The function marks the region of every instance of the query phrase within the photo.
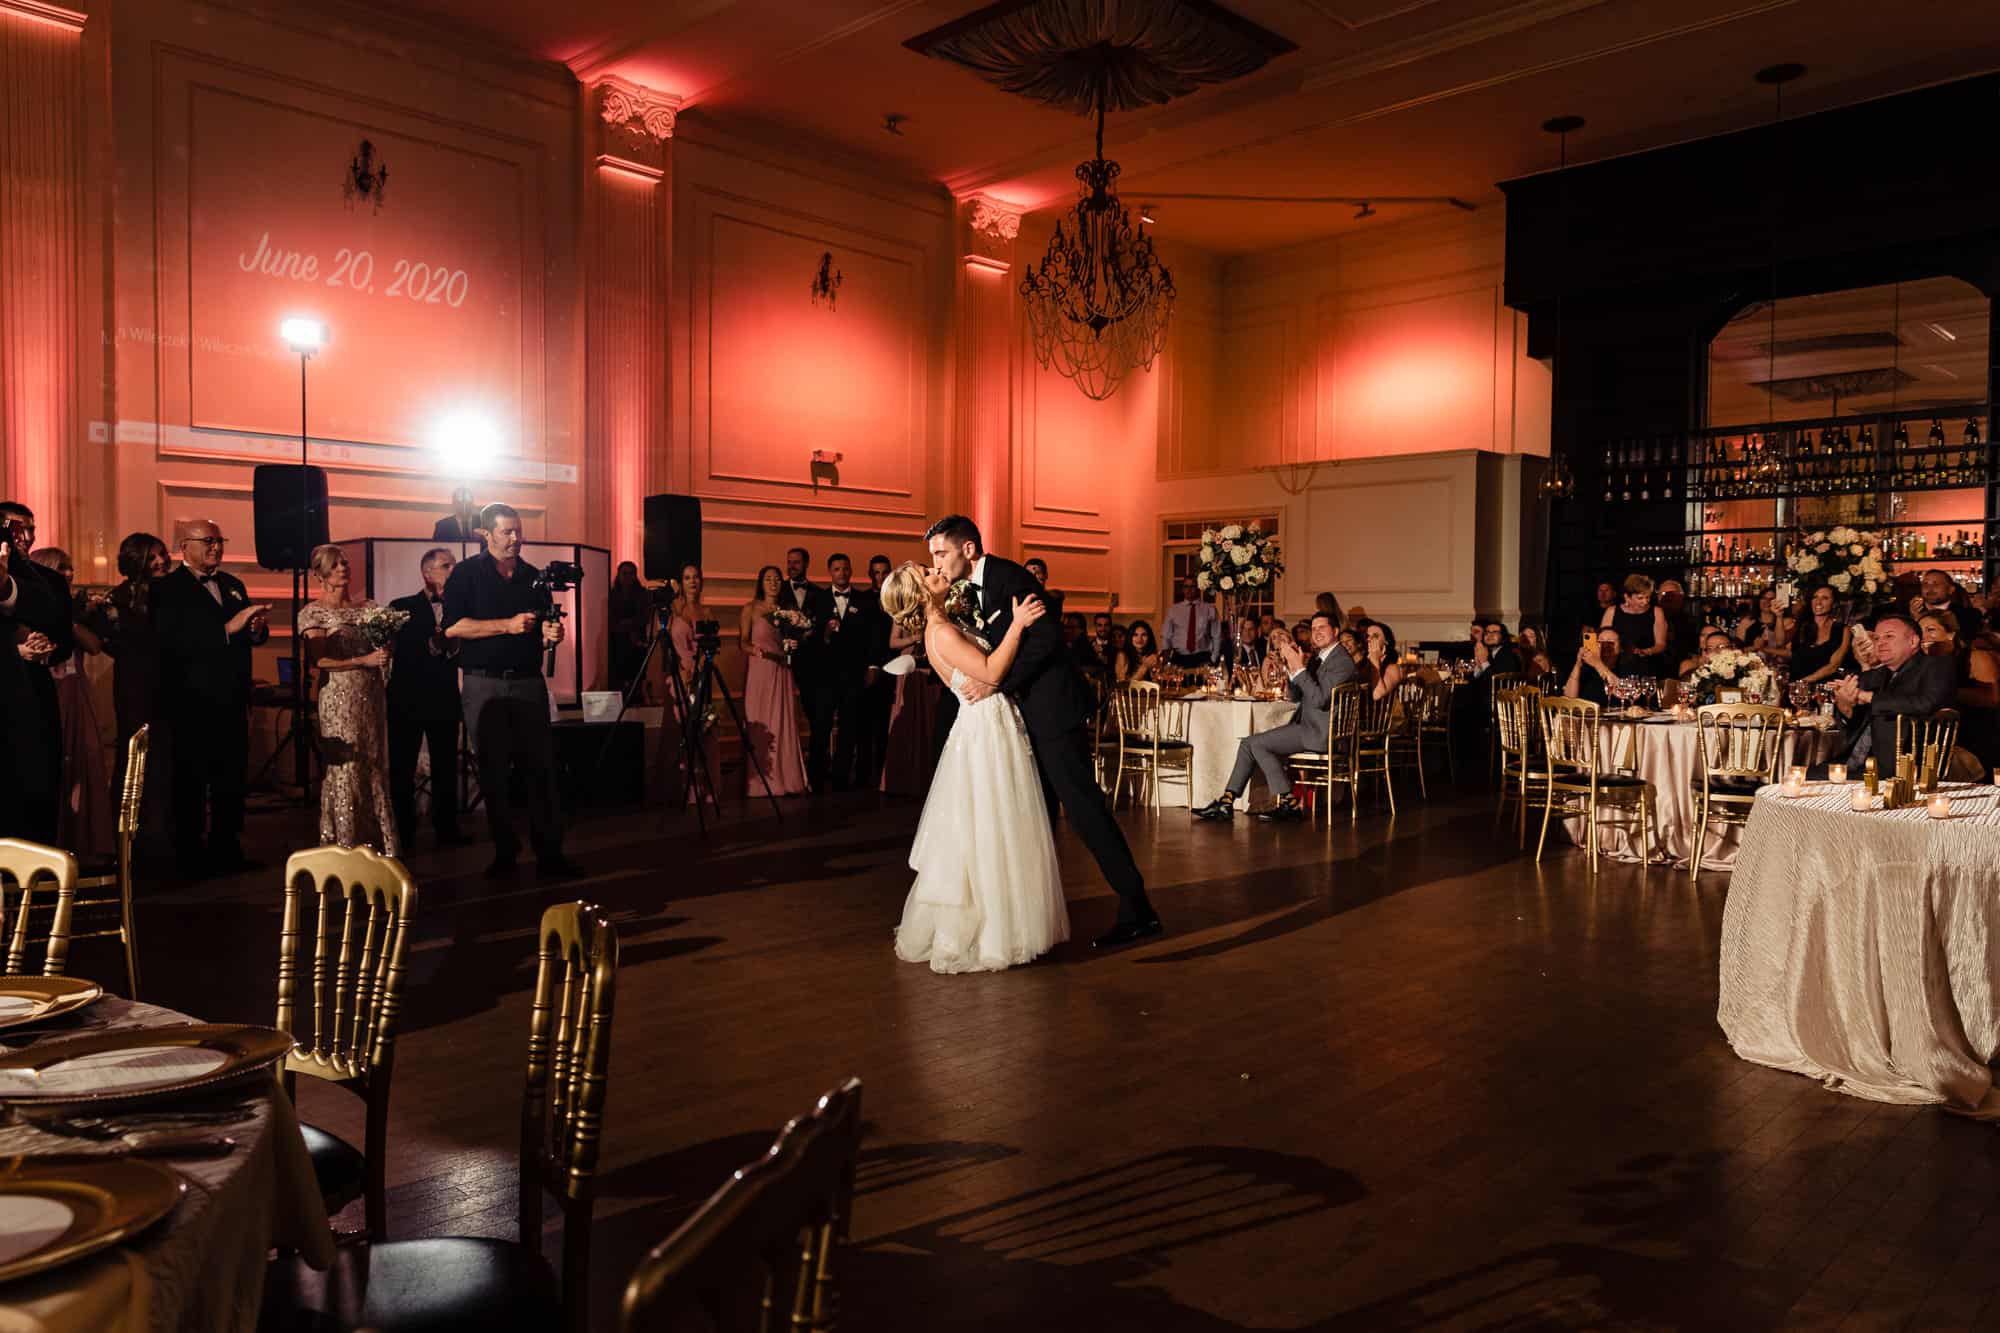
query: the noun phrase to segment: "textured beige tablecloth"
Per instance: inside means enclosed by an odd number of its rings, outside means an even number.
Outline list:
[[[1600,728],[1601,762],[1636,772],[1653,784],[1655,796],[1652,848],[1653,858],[1683,868],[1689,863],[1699,822],[1699,809],[1693,786],[1698,756],[1697,727],[1692,723],[1651,724],[1605,718]],[[1838,753],[1845,740],[1843,732],[1796,729],[1786,731],[1787,759],[1782,767],[1794,764],[1815,765]],[[1735,864],[1741,829],[1711,818],[1703,858],[1703,869],[1725,870]],[[1635,827],[1606,821],[1599,830],[1599,855],[1637,864],[1641,857]],[[1582,817],[1562,821],[1562,830],[1580,846],[1585,829]],[[1531,837],[1539,811],[1530,810]]]
[[[1296,703],[1289,700],[1262,701],[1211,698],[1194,701],[1189,708],[1188,737],[1192,745],[1192,804],[1199,807],[1218,799],[1228,780],[1240,741],[1251,734],[1266,731],[1290,721],[1297,709]],[[1160,788],[1160,804],[1179,807],[1186,803],[1187,789],[1171,781]],[[1247,808],[1250,799],[1245,793],[1236,804],[1239,809]]]
[[[0,1286],[0,1333],[250,1333],[258,1322],[267,1252],[274,1246],[298,1250],[314,1267],[325,1268],[333,1259],[333,1240],[293,1108],[274,1080],[265,1086],[252,1120],[217,1131],[238,1140],[235,1152],[224,1158],[160,1160],[191,1183],[175,1211],[131,1242],[42,1275]],[[53,1135],[26,1126],[0,1125],[0,1154],[101,1151],[110,1146]],[[83,1012],[92,1017],[111,1015],[117,1026],[164,1026],[192,1021],[171,1010],[107,997]]]
[[[1939,1103],[1983,1117],[2000,1117],[1991,1066],[2000,1049],[2000,789],[1948,783],[1955,816],[1939,822],[1919,808],[1856,815],[1846,809],[1852,788],[1815,787],[1799,800],[1785,800],[1774,787],[1759,793],[1730,884],[1722,928],[1718,1020],[1736,1053],[1750,1061],[1815,1077],[1852,1096],[1893,1103]]]

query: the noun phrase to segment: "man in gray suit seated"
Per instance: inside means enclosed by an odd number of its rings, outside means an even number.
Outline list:
[[[1357,665],[1336,640],[1337,626],[1331,614],[1319,612],[1311,618],[1311,657],[1287,637],[1275,646],[1290,676],[1289,693],[1299,706],[1290,724],[1242,739],[1227,787],[1215,801],[1192,812],[1198,818],[1227,823],[1234,818],[1236,799],[1247,791],[1253,769],[1261,769],[1274,799],[1271,805],[1253,814],[1266,822],[1294,822],[1304,818],[1304,812],[1294,796],[1285,756],[1301,752],[1325,753],[1328,738],[1330,702],[1334,688],[1357,679]]]

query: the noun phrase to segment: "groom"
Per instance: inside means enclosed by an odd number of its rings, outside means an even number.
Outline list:
[[[1160,933],[1162,925],[1145,892],[1142,875],[1094,779],[1081,728],[1093,705],[1093,696],[1065,651],[1058,618],[1045,616],[1023,634],[1015,660],[1001,688],[1014,700],[1027,726],[1044,785],[1067,814],[1117,894],[1120,903],[1115,927],[1094,941],[1095,948],[1113,947]],[[935,566],[954,582],[968,580],[977,587],[986,638],[996,644],[1007,631],[1014,597],[1047,598],[1043,587],[1020,565],[985,553],[978,528],[969,518],[955,514],[935,521],[925,536]],[[939,717],[941,731],[955,718],[955,709]]]

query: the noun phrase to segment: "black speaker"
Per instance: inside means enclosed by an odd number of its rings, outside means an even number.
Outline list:
[[[313,548],[328,542],[328,495],[326,473],[319,466],[300,464],[266,464],[255,467],[253,487],[256,558],[261,567],[272,570],[304,570]]]
[[[673,494],[647,496],[644,501],[644,578],[655,581],[678,579],[684,565],[702,563],[701,501],[697,497]]]

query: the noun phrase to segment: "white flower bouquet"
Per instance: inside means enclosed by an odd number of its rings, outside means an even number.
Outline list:
[[[1882,546],[1872,537],[1848,526],[1810,532],[1794,542],[1786,558],[1786,572],[1775,587],[1775,601],[1780,608],[1806,602],[1819,587],[1828,587],[1838,598],[1872,596],[1889,587],[1888,563]]]
[[[1685,690],[1700,704],[1718,703],[1721,690],[1740,691],[1747,703],[1753,694],[1762,702],[1776,702],[1774,673],[1758,654],[1740,649],[1725,649],[1705,659],[1684,681]]]
[[[1202,567],[1196,575],[1197,586],[1204,593],[1234,596],[1252,592],[1268,584],[1284,570],[1276,538],[1263,532],[1258,523],[1246,525],[1233,524],[1203,531],[1199,557]]]
[[[778,634],[788,661],[803,639],[812,629],[811,618],[802,611],[787,607],[779,607],[766,614],[766,619]]]
[[[991,652],[992,646],[986,635],[987,620],[982,611],[979,590],[969,579],[961,579],[953,584],[946,594],[945,609],[948,618],[970,639],[986,651]]]
[[[357,618],[357,627],[367,639],[373,648],[390,647],[398,633],[409,621],[411,613],[383,605],[370,605],[363,610]]]

